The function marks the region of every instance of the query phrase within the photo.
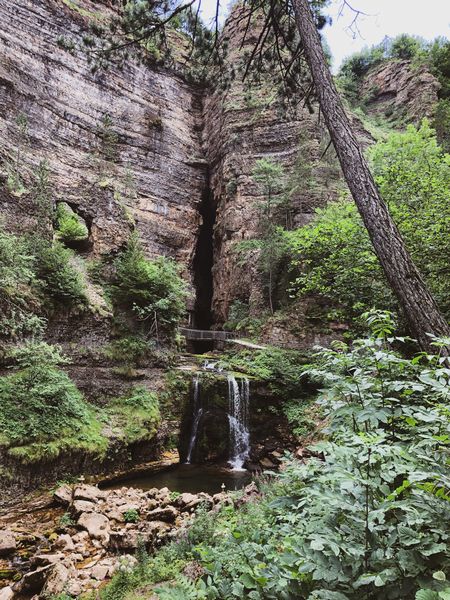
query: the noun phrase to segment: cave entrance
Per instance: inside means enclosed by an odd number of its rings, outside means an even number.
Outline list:
[[[194,280],[194,284],[196,291],[196,298],[194,308],[193,325],[196,329],[209,330],[213,323],[212,303],[213,293],[213,276],[212,272],[214,255],[214,245],[213,236],[216,217],[216,207],[212,191],[208,185],[205,189],[198,209],[202,218],[193,262]],[[207,340],[191,340],[191,350],[195,353],[202,353],[213,350],[214,342]]]

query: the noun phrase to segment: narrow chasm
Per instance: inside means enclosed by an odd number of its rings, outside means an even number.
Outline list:
[[[201,330],[209,330],[213,323],[212,303],[213,293],[213,276],[212,272],[214,255],[214,247],[213,238],[214,226],[216,218],[216,206],[213,194],[208,184],[205,189],[198,209],[203,221],[200,226],[196,249],[193,262],[194,278],[194,283],[196,291],[196,298],[194,308],[193,328]],[[208,340],[194,340],[192,343],[192,351],[196,353],[202,353],[213,349],[213,342]]]

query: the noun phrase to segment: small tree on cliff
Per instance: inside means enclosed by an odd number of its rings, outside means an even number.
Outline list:
[[[270,312],[274,314],[274,306],[273,297],[277,268],[284,253],[285,246],[282,228],[277,225],[276,210],[287,202],[287,196],[283,194],[282,183],[283,170],[281,165],[267,159],[261,159],[256,162],[252,175],[254,179],[258,184],[263,194],[262,198],[257,205],[259,210],[260,248],[260,255],[259,259],[261,272],[267,277],[266,286]]]

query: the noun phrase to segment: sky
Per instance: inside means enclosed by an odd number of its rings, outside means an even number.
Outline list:
[[[355,36],[348,30],[355,14],[347,9],[338,17],[343,0],[333,0],[328,9],[328,13],[332,18],[333,22],[332,26],[327,26],[323,31],[333,55],[333,70],[336,71],[344,58],[359,51],[365,46],[369,46],[380,43],[385,36],[394,37],[401,33],[418,35],[428,40],[433,39],[438,36],[450,37],[450,0],[349,0],[349,4],[368,15],[360,15],[357,20],[358,32]],[[216,4],[216,0],[202,0],[202,15],[206,22],[214,16]],[[222,13],[225,13],[228,0],[221,0]]]

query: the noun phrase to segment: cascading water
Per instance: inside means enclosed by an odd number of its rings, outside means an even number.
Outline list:
[[[228,375],[229,424],[230,428],[230,452],[229,465],[234,470],[242,470],[245,462],[249,457],[250,445],[250,439],[248,427],[248,411],[250,394],[249,381],[245,379],[240,380],[240,386],[233,375]]]
[[[195,447],[199,424],[202,416],[203,410],[200,404],[200,386],[199,379],[197,376],[193,381],[193,420],[191,432],[186,460],[186,464],[191,464],[192,453]]]

